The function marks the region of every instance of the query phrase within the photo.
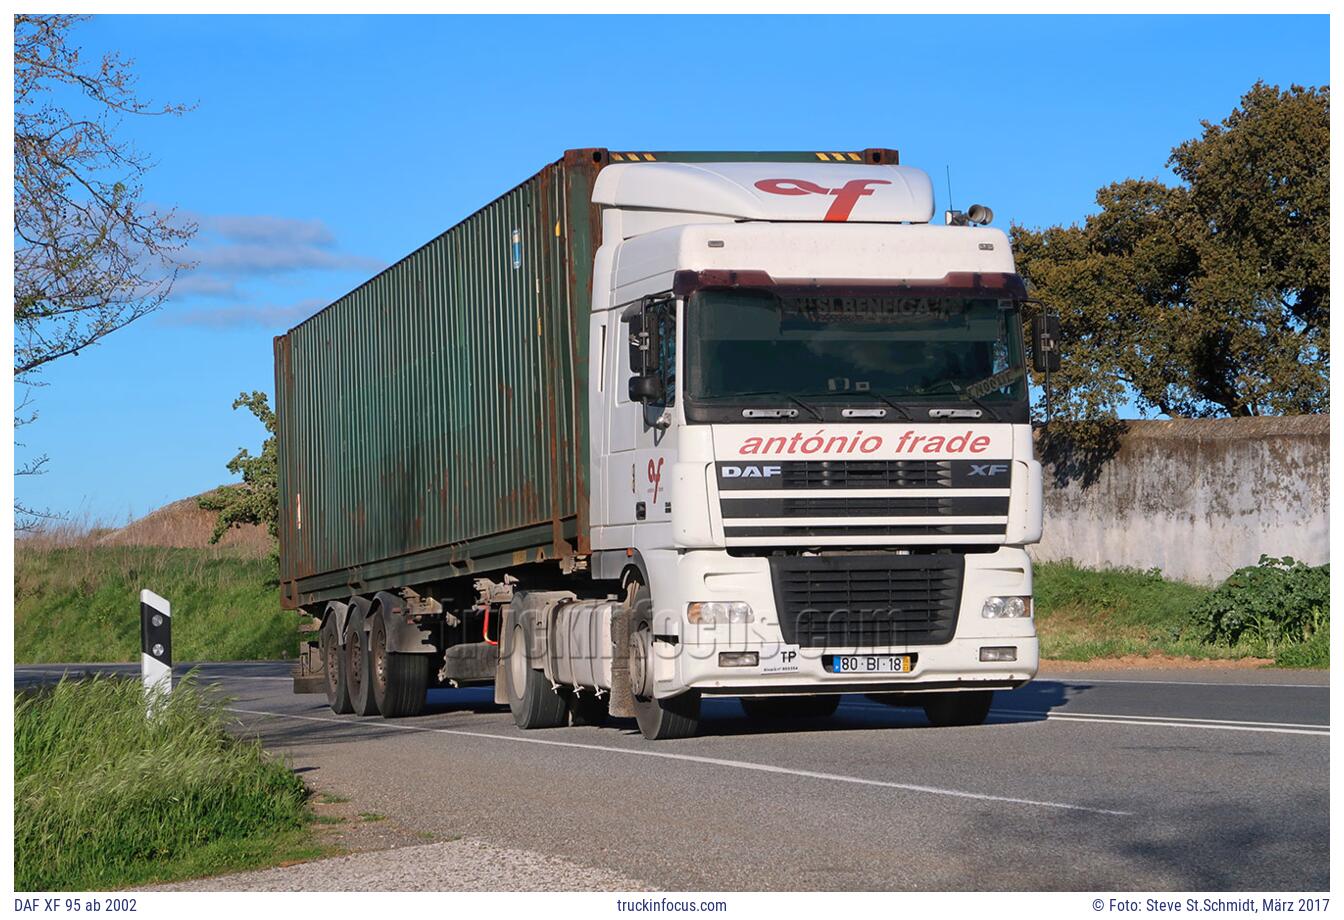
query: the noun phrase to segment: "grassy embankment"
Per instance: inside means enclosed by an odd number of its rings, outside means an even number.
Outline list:
[[[226,734],[227,713],[188,679],[146,720],[140,684],[134,681],[100,677],[15,696],[15,888],[19,892],[99,890],[234,871],[325,855],[306,828],[310,818],[304,785],[287,767],[264,754],[257,743],[241,741]]]
[[[152,516],[119,531],[69,526],[15,541],[15,661],[23,663],[136,661],[139,657],[138,596],[143,587],[171,600],[175,661],[293,658],[297,649],[296,616],[280,611],[275,559],[269,555],[269,540],[207,546],[208,528],[178,512],[164,527],[163,515]],[[140,545],[123,541],[147,536],[167,545]],[[162,525],[146,536],[146,522]]]
[[[1329,666],[1329,627],[1320,630],[1303,642],[1280,642],[1248,637],[1231,646],[1206,642],[1192,614],[1214,589],[1163,579],[1160,575],[1133,570],[1086,570],[1069,563],[1042,563],[1035,566],[1035,606],[1042,658],[1083,661],[1131,656],[1163,655],[1199,659],[1267,658],[1280,667],[1324,668]]]

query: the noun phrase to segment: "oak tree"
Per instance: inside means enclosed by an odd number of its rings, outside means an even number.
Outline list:
[[[1329,87],[1279,87],[1256,83],[1221,123],[1202,122],[1202,134],[1173,148],[1167,164],[1180,182],[1128,178],[1097,191],[1098,211],[1079,224],[1033,229],[1017,226],[1011,230],[1019,267],[1036,299],[1062,317],[1061,370],[1051,375],[1056,415],[1071,420],[1108,419],[1131,398],[1141,409],[1179,418],[1328,412],[1329,262]]]

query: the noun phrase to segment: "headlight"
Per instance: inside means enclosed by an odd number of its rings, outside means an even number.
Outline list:
[[[689,604],[687,610],[688,621],[692,624],[712,624],[716,623],[741,624],[753,622],[754,616],[751,608],[746,602],[695,602]]]
[[[1022,618],[1031,617],[1033,612],[1031,596],[992,596],[986,599],[982,609],[982,616],[986,618]]]

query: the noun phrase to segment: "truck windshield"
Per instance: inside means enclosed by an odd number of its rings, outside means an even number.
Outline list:
[[[1024,367],[1019,313],[1014,303],[986,297],[913,296],[904,291],[779,293],[760,290],[698,291],[689,300],[687,327],[687,397],[707,401],[864,394],[898,400],[974,398],[987,402],[1009,402],[1024,399]]]

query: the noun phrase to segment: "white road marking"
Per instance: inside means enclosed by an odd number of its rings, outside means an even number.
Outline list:
[[[1159,717],[1129,716],[1087,716],[1079,714],[1029,712],[1021,715],[1043,716],[1046,721],[1069,721],[1102,724],[1129,725],[1186,729],[1199,729],[1284,734],[1309,735],[1329,737],[1329,730],[1293,728],[1289,727],[1263,727],[1252,724],[1209,721],[1174,721]],[[1013,711],[999,710],[1000,715],[1011,715]]]
[[[1310,723],[1265,722],[1261,721],[1167,716],[1125,713],[1098,713],[1078,712],[1071,710],[1062,710],[1058,712],[1051,711],[1048,715],[1103,719],[1139,719],[1150,721],[1184,723],[1205,723],[1213,725],[1228,725],[1302,729],[1313,729],[1323,733],[1329,733],[1329,724]],[[1041,711],[997,709],[992,711],[1006,714],[1021,715],[1042,715]]]
[[[1054,802],[970,792],[931,786],[891,782],[844,775],[782,767],[768,764],[650,750],[544,739],[540,738],[441,728],[387,721],[374,723],[332,718],[234,708],[230,712],[375,729],[390,729],[442,734],[606,752],[624,755],[648,757],[762,772],[939,795],[973,800],[1030,806],[1127,817],[1131,812]]]
[[[1021,717],[1034,717],[1038,721],[1068,721],[1177,728],[1196,728],[1286,734],[1302,734],[1329,737],[1329,726],[1316,723],[1278,723],[1143,715],[1084,713],[1068,711],[1013,710],[991,709],[990,718],[998,717],[1015,722]],[[842,708],[891,712],[893,707],[872,703],[847,703]]]

